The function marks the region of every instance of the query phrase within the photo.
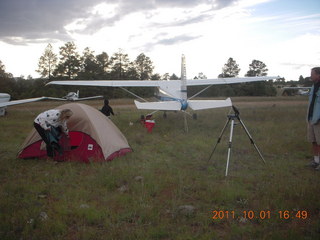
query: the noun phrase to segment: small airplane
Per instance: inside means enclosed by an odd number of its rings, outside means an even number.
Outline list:
[[[49,97],[46,99],[54,100],[71,101],[77,101],[88,100],[92,99],[103,98],[103,96],[97,96],[81,98],[79,96],[79,90],[76,92],[70,92],[65,96],[61,98]]]
[[[103,96],[96,96],[83,98],[79,98],[79,91],[78,89],[77,93],[73,92],[69,92],[67,95],[62,98],[46,97],[45,96],[36,98],[23,99],[19,100],[10,101],[11,96],[7,93],[0,93],[0,116],[4,116],[6,113],[6,107],[8,106],[26,103],[38,101],[43,100],[59,100],[68,101],[66,100],[73,101],[77,101],[93,99],[99,98],[103,98]]]
[[[157,80],[153,81],[147,80],[102,80],[96,81],[92,80],[62,81],[52,81],[46,84],[49,85],[62,85],[85,86],[119,87],[145,102],[133,101],[138,109],[159,110],[172,110],[176,111],[180,110],[184,111],[189,107],[193,110],[197,110],[231,106],[232,104],[230,98],[223,100],[191,100],[194,98],[208,88],[208,87],[202,90],[196,94],[188,98],[187,95],[187,86],[194,86],[209,85],[209,87],[213,85],[229,84],[249,82],[262,81],[273,79],[277,79],[280,77],[271,76],[255,77],[233,78],[202,79],[186,79],[186,67],[184,54],[182,55],[181,72],[181,80]],[[155,102],[149,102],[126,89],[124,87],[158,87],[158,94],[157,98],[161,101]]]
[[[232,103],[230,98],[223,100],[192,100],[197,96],[213,85],[230,84],[249,82],[262,81],[274,79],[278,79],[280,77],[270,76],[257,77],[231,78],[201,79],[187,79],[186,74],[186,65],[185,56],[182,54],[181,65],[181,80],[106,80],[101,80],[97,81],[93,80],[71,81],[52,81],[46,84],[49,85],[61,85],[84,86],[118,87],[124,90],[142,100],[142,102],[134,100],[137,109],[163,111],[186,111],[188,107],[193,110],[197,110],[226,107],[231,107]],[[157,94],[158,102],[149,102],[146,100],[126,89],[125,87],[155,87],[158,89]],[[188,98],[187,93],[187,86],[207,86],[196,94]]]
[[[8,106],[20,104],[32,102],[43,100],[48,98],[47,97],[43,97],[35,98],[25,99],[10,101],[11,96],[7,93],[0,93],[0,116],[4,116],[6,113],[6,107]]]
[[[294,91],[293,95],[297,95],[308,96],[310,93],[311,87],[284,87],[283,89],[284,91],[288,90],[292,90]]]

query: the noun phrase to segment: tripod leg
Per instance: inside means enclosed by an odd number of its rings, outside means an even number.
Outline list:
[[[257,146],[254,141],[246,127],[240,118],[239,116],[238,119],[246,133],[249,138],[251,143],[255,148],[263,162],[266,164],[266,162]]]
[[[232,119],[230,127],[230,134],[229,138],[228,151],[227,159],[226,170],[225,175],[226,177],[228,173],[229,163],[231,152],[232,143],[233,131],[234,123],[234,119]]]
[[[207,162],[208,163],[212,157],[215,151],[217,146],[220,142],[223,135],[227,126],[230,121],[230,118],[229,118],[226,123],[221,132],[216,143],[210,156]]]

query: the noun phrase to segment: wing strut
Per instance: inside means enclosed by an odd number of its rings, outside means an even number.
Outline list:
[[[123,87],[118,87],[121,89],[136,97],[144,101],[144,102],[148,102],[148,101],[141,97],[137,95]]]
[[[212,86],[214,85],[210,85],[208,86],[197,93],[189,98],[188,99],[188,100],[193,98],[197,96]]]

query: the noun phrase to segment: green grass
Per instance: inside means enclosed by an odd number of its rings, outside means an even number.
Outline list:
[[[108,163],[85,164],[73,162],[56,163],[45,160],[23,160],[15,158],[20,146],[32,128],[32,121],[39,112],[61,104],[54,102],[33,103],[22,106],[10,107],[8,115],[0,119],[0,182],[0,239],[320,239],[319,205],[320,194],[319,187],[320,173],[305,167],[311,157],[310,144],[306,142],[306,128],[305,118],[307,102],[305,98],[293,97],[291,98],[234,98],[234,103],[240,110],[240,116],[266,160],[267,164],[263,163],[239,124],[235,125],[228,178],[224,176],[226,163],[229,129],[228,127],[212,158],[208,161],[210,154],[227,119],[228,109],[205,110],[198,113],[198,121],[188,118],[189,134],[184,133],[182,113],[168,113],[168,119],[162,119],[161,113],[155,114],[156,125],[151,135],[139,124],[140,114],[147,114],[130,107],[131,101],[119,100],[110,102],[117,114],[112,119],[126,137],[134,152]],[[307,219],[296,218],[280,219],[279,211],[293,211],[305,210],[309,213]],[[243,211],[254,211],[257,217],[261,211],[270,211],[270,219],[238,219],[243,216]],[[235,212],[235,218],[212,219],[213,210]],[[191,205],[196,209],[190,213],[184,213],[180,207],[185,205]],[[101,108],[101,101],[85,102],[97,108]],[[290,212],[290,216],[296,216]]]

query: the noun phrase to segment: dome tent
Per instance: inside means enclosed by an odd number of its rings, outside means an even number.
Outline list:
[[[109,119],[99,111],[87,105],[79,103],[68,103],[70,104],[65,104],[58,107],[55,109],[72,109],[73,114],[67,123],[70,139],[70,148],[66,151],[63,152],[62,158],[67,160],[85,162],[87,163],[91,161],[110,161],[116,157],[121,156],[132,151],[125,137],[110,119]],[[45,148],[42,139],[35,129],[33,129],[25,140],[21,147],[21,149],[18,154],[18,158],[46,158],[47,156]]]

